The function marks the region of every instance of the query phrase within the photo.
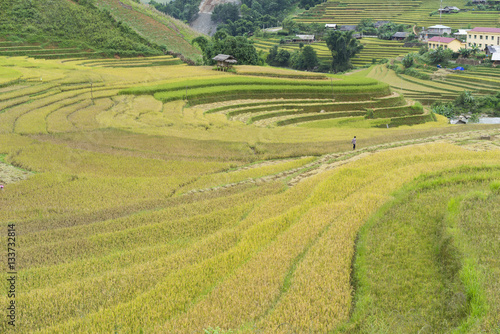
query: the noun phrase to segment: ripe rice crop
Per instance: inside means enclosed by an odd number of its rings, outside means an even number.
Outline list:
[[[485,196],[473,189],[450,205],[450,222],[474,222],[474,215],[452,209],[479,206],[487,208],[478,214],[485,221],[491,210],[494,223],[497,213],[487,201],[499,189],[493,178],[499,159],[496,125],[472,125],[461,128],[439,122],[394,128],[375,128],[390,117],[367,121],[361,116],[282,127],[253,125],[229,121],[223,112],[248,110],[248,117],[297,117],[301,115],[275,115],[299,110],[312,117],[316,107],[327,108],[323,116],[348,112],[366,113],[365,107],[407,121],[431,116],[398,94],[389,91],[391,71],[379,65],[348,77],[334,76],[332,80],[248,77],[212,71],[209,67],[174,66],[115,69],[110,59],[108,66],[92,66],[83,60],[63,62],[0,57],[0,61],[27,75],[27,81],[0,89],[0,103],[10,104],[0,116],[0,179],[5,167],[30,171],[22,181],[6,183],[0,194],[0,224],[6,232],[8,223],[16,225],[17,289],[17,324],[22,332],[61,333],[141,332],[150,333],[190,333],[218,327],[238,333],[299,333],[341,331],[370,324],[356,304],[361,292],[353,284],[352,268],[358,232],[374,213],[394,198],[396,192],[422,174],[440,172],[465,192],[469,184],[480,187]],[[461,180],[458,167],[487,168],[471,182]],[[483,313],[469,321],[489,330],[498,318]],[[491,265],[497,257],[496,248],[480,247],[485,250],[481,257]],[[494,285],[483,285],[493,311],[497,297]],[[467,263],[464,281],[475,282],[477,268]],[[487,245],[495,240],[469,232],[465,233],[476,241]],[[155,93],[177,98],[165,103],[153,97]],[[197,88],[188,88],[188,105],[181,99],[188,82]],[[364,78],[367,74],[383,77],[389,83]],[[353,135],[358,136],[358,147],[354,152],[350,143]],[[239,88],[247,92],[227,101]],[[7,322],[0,323],[0,332],[9,331]],[[10,283],[2,279],[0,289],[6,291]],[[6,233],[0,233],[0,242],[7,245]],[[10,299],[3,293],[0,302],[5,305]],[[261,99],[245,100],[245,94],[257,96]],[[442,181],[429,179],[426,188]],[[491,140],[479,140],[479,135],[491,135]],[[448,202],[440,200],[436,205],[444,207]],[[485,305],[480,297],[473,305]],[[8,262],[4,251],[0,261]],[[213,104],[194,106],[212,100]],[[124,89],[132,94],[117,94]],[[314,94],[325,96],[314,100]],[[349,317],[360,312],[360,318]]]

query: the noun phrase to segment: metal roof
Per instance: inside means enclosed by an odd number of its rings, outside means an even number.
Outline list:
[[[445,43],[447,44],[457,39],[453,38],[451,38],[435,36],[428,40],[428,42],[436,42]]]

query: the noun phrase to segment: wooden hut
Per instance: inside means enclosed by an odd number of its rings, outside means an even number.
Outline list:
[[[397,32],[391,36],[391,40],[399,40],[401,41],[407,38],[409,34],[406,32]]]
[[[237,63],[237,61],[233,56],[229,55],[221,54],[219,54],[213,58],[212,59],[218,63],[216,65],[218,70],[226,70],[232,66],[232,65]]]

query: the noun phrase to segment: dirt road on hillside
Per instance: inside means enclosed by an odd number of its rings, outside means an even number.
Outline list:
[[[201,33],[211,36],[216,33],[217,24],[211,20],[212,13],[216,5],[228,3],[233,3],[240,4],[240,0],[203,0],[200,4],[197,18],[192,22],[190,24],[191,28]]]

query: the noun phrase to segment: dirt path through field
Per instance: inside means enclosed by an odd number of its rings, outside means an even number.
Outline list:
[[[286,182],[288,186],[293,186],[305,179],[366,157],[377,152],[395,149],[401,147],[420,145],[431,143],[450,143],[458,145],[466,149],[476,151],[500,150],[500,129],[493,130],[482,130],[441,135],[426,138],[396,142],[377,145],[352,151],[343,152],[328,154],[311,163],[298,168],[286,171],[276,174],[254,179],[250,179],[243,181],[222,186],[210,188],[193,190],[189,192],[202,192],[221,189],[243,184],[254,183],[258,184],[271,181],[282,180]],[[265,163],[246,166],[234,171],[262,167]]]
[[[405,146],[409,146],[420,145],[428,143],[439,143],[439,142],[456,144],[466,149],[475,151],[500,150],[500,129],[493,130],[484,130],[456,133],[442,135],[419,139],[382,144],[351,151],[327,154],[322,156],[315,161],[304,166],[275,174],[216,187],[211,188],[191,190],[189,193],[210,191],[251,183],[260,183],[281,180],[285,181],[288,186],[293,186],[305,179],[363,158],[378,152],[394,149]],[[0,162],[0,184],[4,185],[20,181],[25,179],[34,173],[21,170],[13,166]],[[286,160],[266,161],[242,167],[232,171],[233,172],[263,167],[293,160],[292,158]],[[296,158],[298,159],[305,158],[306,156]]]

